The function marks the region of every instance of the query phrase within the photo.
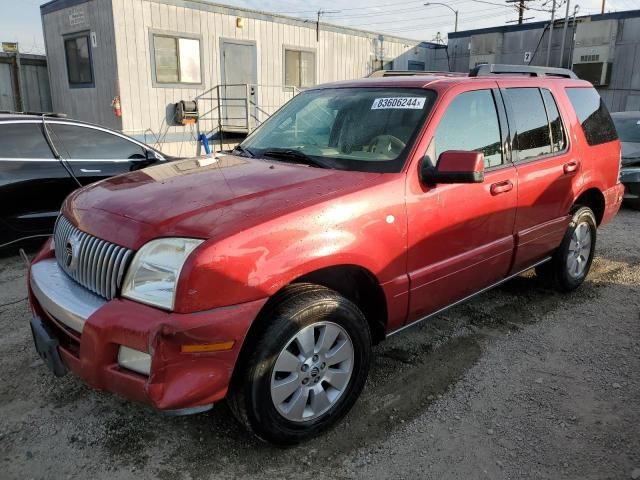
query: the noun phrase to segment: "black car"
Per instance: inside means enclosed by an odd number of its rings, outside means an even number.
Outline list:
[[[86,184],[170,159],[165,155],[140,142],[115,131],[96,125],[50,115],[0,114],[0,248],[10,245],[15,245],[20,241],[47,235],[51,233],[61,205],[65,197],[75,189]]]
[[[621,171],[621,181],[625,186],[624,202],[631,207],[640,210],[640,111],[630,111],[626,112],[617,112],[610,114],[615,124],[622,146]]]

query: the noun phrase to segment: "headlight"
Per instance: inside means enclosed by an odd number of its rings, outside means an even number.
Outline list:
[[[175,295],[180,272],[189,255],[204,240],[183,238],[163,238],[148,242],[136,254],[126,274],[122,290],[122,296],[137,301],[169,310],[173,310],[175,301]]]

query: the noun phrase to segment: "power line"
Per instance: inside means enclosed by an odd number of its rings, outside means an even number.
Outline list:
[[[406,22],[412,22],[424,20],[428,20],[440,18],[448,18],[452,16],[448,14],[446,15],[433,15],[422,17],[392,20],[376,22],[356,23],[349,23],[349,26],[362,26],[377,25],[396,24]],[[487,9],[482,12],[480,16],[478,15],[472,15],[464,17],[465,24],[480,17],[481,18],[487,17],[486,11],[491,10],[498,10],[498,8],[494,8],[490,9]],[[495,13],[492,13],[487,16],[495,16]],[[437,25],[443,22],[438,22],[431,25]]]

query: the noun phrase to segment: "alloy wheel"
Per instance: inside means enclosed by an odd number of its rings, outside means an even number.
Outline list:
[[[354,362],[354,350],[352,341],[345,329],[336,323],[322,321],[305,327],[292,337],[278,356],[272,372],[270,389],[272,401],[278,413],[290,421],[303,422],[312,420],[322,415],[335,405],[347,389],[352,374]]]

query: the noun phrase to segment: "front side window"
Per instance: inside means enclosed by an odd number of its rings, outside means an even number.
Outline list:
[[[461,93],[451,102],[437,127],[431,147],[432,151],[428,154],[433,156],[432,161],[436,161],[441,153],[450,150],[477,151],[484,154],[485,168],[490,168],[502,164],[502,154],[500,129],[494,97],[490,90],[479,90]]]
[[[514,152],[517,152],[517,161],[529,160],[552,153],[551,136],[545,107],[541,93],[538,88],[510,88],[505,91],[506,96],[512,107],[516,132],[514,142]]]
[[[48,123],[54,145],[62,157],[73,160],[112,160],[145,159],[145,151],[141,146],[122,137],[88,127],[84,127],[66,124],[58,124]]]
[[[609,142],[618,139],[615,126],[604,103],[597,92],[594,88],[567,88],[566,90],[569,98],[581,123],[587,141],[589,145],[596,145]]]
[[[202,83],[201,76],[201,63],[200,40],[191,38],[185,38],[173,36],[153,34],[155,77],[155,81],[160,84],[198,84]]]
[[[290,86],[294,86],[300,88],[307,88],[315,85],[316,69],[315,52],[289,49],[285,49],[285,85]]]
[[[240,146],[257,157],[269,157],[274,151],[294,151],[298,155],[303,154],[330,168],[362,171],[397,172],[401,170],[419,129],[433,104],[436,94],[432,90],[405,88],[334,88],[306,91],[296,96],[250,135]]]
[[[89,33],[85,32],[64,38],[64,45],[69,85],[73,87],[93,87],[94,81],[90,46]]]
[[[0,158],[24,159],[52,159],[53,155],[43,135],[40,124],[32,123],[16,123],[12,124],[4,123],[0,123],[0,144],[2,147],[0,150]]]

